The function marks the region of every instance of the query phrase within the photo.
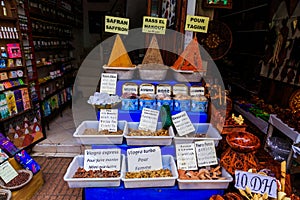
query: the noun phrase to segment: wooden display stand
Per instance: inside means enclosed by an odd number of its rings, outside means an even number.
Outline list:
[[[20,189],[15,191],[12,191],[12,200],[30,200],[39,189],[43,186],[44,182],[43,175],[42,171],[39,171],[38,173],[34,175],[31,181],[26,185]],[[14,158],[10,158],[9,161],[10,163],[16,170],[23,169],[17,162]]]

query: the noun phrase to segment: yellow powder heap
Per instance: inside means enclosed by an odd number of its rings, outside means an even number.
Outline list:
[[[116,35],[116,37],[111,53],[108,63],[107,67],[134,67],[134,65],[133,65],[125,47],[119,35]]]
[[[156,64],[160,64],[164,65],[164,64],[160,51],[157,40],[155,35],[153,35],[153,36],[144,58],[142,62],[142,64],[149,64],[153,63]]]
[[[172,67],[173,69],[177,70],[196,71],[203,71],[202,60],[200,53],[199,45],[196,37],[195,36],[188,45],[175,62]]]

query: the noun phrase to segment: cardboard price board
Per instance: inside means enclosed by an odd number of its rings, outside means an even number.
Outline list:
[[[195,132],[195,129],[190,119],[185,111],[179,113],[178,114],[172,115],[172,119],[173,123],[174,124],[176,129],[179,136],[187,135],[187,134]]]
[[[277,200],[277,187],[276,178],[249,172],[242,171],[236,170],[235,173],[235,187],[239,189],[245,190],[247,186],[249,189],[250,187],[251,192],[260,194],[264,195],[263,194],[267,193],[269,197],[276,198]]]
[[[105,130],[107,130],[111,132],[116,132],[118,128],[117,126],[118,124],[118,109],[101,109],[100,112],[100,117],[99,122],[98,131]]]
[[[0,165],[0,176],[2,180],[6,183],[10,182],[12,180],[17,176],[18,176],[18,173],[12,166],[8,161],[6,161]]]
[[[199,141],[195,142],[196,153],[199,167],[203,166],[207,166],[214,165],[218,164],[214,141],[207,140],[205,141]]]
[[[207,33],[209,20],[209,17],[197,16],[187,15],[186,20],[185,29],[186,31],[199,32]]]
[[[101,93],[116,94],[117,75],[117,74],[102,73],[101,77],[101,81],[100,92]]]
[[[166,30],[167,20],[166,18],[161,18],[145,16],[144,15],[143,20],[142,32],[147,33],[161,34],[165,34]]]
[[[143,108],[140,121],[138,128],[140,130],[145,130],[156,131],[158,121],[159,113],[159,112],[160,111],[147,108]]]
[[[195,146],[192,142],[191,144],[176,144],[176,153],[177,163],[178,169],[187,170],[196,170],[198,169],[196,157],[195,150]]]
[[[127,150],[128,164],[128,171],[130,172],[134,172],[148,170],[157,170],[162,169],[162,162],[161,151],[160,147],[147,147],[143,148],[135,148],[129,149]]]
[[[105,16],[105,32],[108,32],[122,34],[128,35],[129,27],[129,19],[127,18],[114,17],[110,16]]]
[[[121,162],[121,149],[88,149],[90,150],[85,150],[84,163],[84,169],[87,170],[100,170],[98,169],[114,171],[115,170],[120,170]]]

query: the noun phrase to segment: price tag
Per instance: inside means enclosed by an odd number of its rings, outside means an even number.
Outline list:
[[[196,170],[198,169],[196,157],[195,150],[195,146],[192,142],[191,144],[176,144],[176,153],[177,163],[178,169],[187,170]]]
[[[254,193],[263,194],[267,193],[269,197],[271,197],[277,199],[277,187],[276,178],[262,175],[256,173],[252,173],[243,171],[236,170],[235,173],[235,187],[239,189],[245,190],[247,186]]]
[[[190,119],[185,111],[183,111],[177,114],[173,115],[172,116],[172,120],[175,127],[179,136],[182,136],[191,133],[195,132],[195,129]]]
[[[117,74],[102,73],[101,77],[101,81],[100,92],[101,93],[116,94],[116,88],[117,78]]]
[[[141,84],[139,89],[139,93],[140,95],[145,94],[155,94],[155,86],[151,84]]]
[[[171,95],[171,86],[167,84],[159,84],[156,88],[156,94],[164,94]]]
[[[159,112],[160,111],[147,108],[143,108],[139,125],[138,129],[141,130],[145,130],[156,131],[158,121],[159,113]]]
[[[107,130],[112,132],[116,132],[118,128],[117,126],[118,124],[118,109],[101,109],[100,112],[99,124],[98,129],[99,131],[103,130]]]
[[[114,17],[110,16],[105,16],[105,32],[108,32],[122,34],[128,35],[129,25],[129,19],[127,18]]]
[[[148,170],[157,170],[162,169],[162,160],[160,147],[146,147],[144,148],[135,148],[129,149],[127,150],[128,164],[128,171],[131,172],[141,171]]]
[[[199,32],[207,33],[209,20],[209,17],[197,16],[187,15],[186,20],[185,29],[186,31]]]
[[[17,176],[18,176],[18,173],[12,166],[8,161],[5,162],[0,165],[0,176],[2,180],[6,183],[10,182],[12,180]]]
[[[190,88],[190,96],[204,96],[205,94],[205,88],[202,86],[193,86],[191,87]]]
[[[147,33],[161,34],[165,34],[167,22],[167,19],[165,18],[161,18],[145,16],[143,18],[143,23],[142,32]]]
[[[138,94],[138,85],[134,83],[125,83],[122,87],[122,91],[123,95],[125,93],[129,93]]]
[[[85,149],[84,162],[84,169],[87,170],[100,170],[98,169],[114,171],[115,170],[120,170],[121,162],[121,149],[87,149],[86,151]]]
[[[187,95],[188,93],[188,87],[186,85],[182,84],[175,84],[173,87],[173,95],[182,94]]]
[[[195,146],[196,150],[198,165],[199,167],[203,166],[207,166],[214,165],[218,164],[214,141],[207,140],[205,141],[199,141],[195,142]]]

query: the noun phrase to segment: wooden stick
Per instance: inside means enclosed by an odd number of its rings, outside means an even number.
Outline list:
[[[280,180],[281,186],[281,191],[284,192],[285,190],[285,185],[286,171],[286,161],[282,161],[284,162],[281,162],[281,176]]]

